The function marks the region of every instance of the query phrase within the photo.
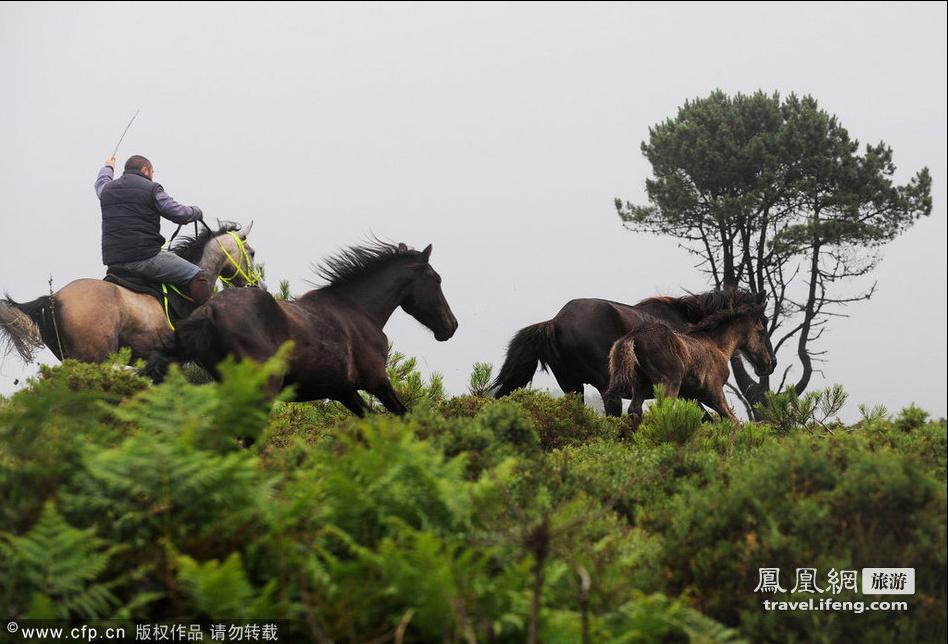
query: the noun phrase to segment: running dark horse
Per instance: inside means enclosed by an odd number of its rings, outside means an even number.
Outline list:
[[[70,358],[86,362],[102,362],[121,347],[130,347],[134,359],[148,359],[154,350],[170,340],[171,329],[162,306],[152,294],[134,292],[114,283],[99,279],[76,279],[55,293],[42,296],[30,302],[18,303],[8,297],[0,298],[0,345],[6,345],[6,351],[16,350],[24,362],[31,363],[44,345],[59,359]],[[207,228],[193,236],[181,235],[169,250],[200,267],[208,275],[211,285],[220,277],[235,286],[247,286],[249,280],[260,287],[253,264],[254,250],[246,240],[254,223],[242,228],[233,222],[223,222],[216,232]]]
[[[642,325],[617,340],[610,351],[610,382],[607,392],[608,396],[632,399],[629,408],[634,430],[642,421],[642,406],[645,400],[652,398],[655,385],[662,385],[668,398],[682,397],[696,400],[735,422],[739,422],[726,400],[724,388],[730,373],[729,363],[733,354],[738,350],[749,360],[758,376],[772,374],[775,365],[768,341],[765,299],[762,294],[756,305],[745,305],[712,314],[683,332],[674,331],[665,324],[655,322]]]
[[[370,245],[350,248],[331,258],[319,273],[329,284],[308,292],[294,301],[277,301],[267,292],[250,289],[230,289],[211,299],[177,327],[173,348],[155,353],[145,371],[153,378],[160,381],[170,361],[194,361],[216,376],[216,365],[229,355],[239,359],[268,360],[286,341],[293,341],[287,372],[273,387],[294,385],[296,400],[335,399],[361,417],[368,409],[358,390],[364,390],[378,398],[390,413],[403,414],[408,410],[397,397],[385,369],[389,343],[382,329],[398,307],[432,330],[438,342],[450,339],[459,326],[441,290],[441,278],[429,263],[431,245],[419,252],[400,245],[377,242]]]
[[[509,343],[506,359],[493,385],[497,397],[506,395],[518,388],[526,386],[532,380],[538,364],[551,371],[564,392],[582,394],[584,384],[590,384],[601,393],[606,415],[618,416],[621,412],[621,398],[607,395],[609,380],[609,352],[615,340],[645,323],[657,321],[679,331],[685,331],[688,327],[717,312],[755,303],[755,296],[746,290],[728,289],[677,297],[653,297],[632,305],[598,299],[578,299],[569,301],[552,319],[521,329]],[[773,353],[768,339],[768,350]]]

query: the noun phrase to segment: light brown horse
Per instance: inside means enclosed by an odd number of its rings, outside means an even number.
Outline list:
[[[70,358],[88,362],[101,362],[121,347],[131,347],[133,359],[147,359],[157,348],[170,341],[172,332],[161,304],[151,294],[137,293],[107,281],[96,279],[79,279],[71,282],[55,293],[21,304],[7,297],[0,300],[0,343],[6,344],[6,353],[16,350],[25,363],[33,362],[37,352],[46,345],[58,359]],[[235,224],[225,223],[216,232],[207,228],[193,237],[180,237],[170,250],[197,265],[208,275],[212,285],[222,276],[236,286],[243,286],[254,280],[253,249],[246,241],[253,222],[244,229]]]
[[[653,397],[654,385],[663,385],[667,397],[675,398],[679,396],[699,401],[721,415],[737,422],[737,418],[725,399],[724,388],[730,373],[729,365],[732,355],[738,351],[750,361],[759,376],[771,374],[776,366],[767,339],[767,325],[764,296],[758,296],[755,303],[720,311],[691,326],[686,332],[676,331],[661,323],[647,323],[618,339],[612,346],[609,357],[610,380],[607,395],[631,399],[629,411],[634,429],[641,423],[643,402]]]

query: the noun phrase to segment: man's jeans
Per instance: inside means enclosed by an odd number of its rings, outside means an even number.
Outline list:
[[[191,280],[201,271],[197,266],[168,251],[162,251],[148,259],[111,265],[129,271],[149,280],[157,282],[171,283],[180,288],[187,288]]]

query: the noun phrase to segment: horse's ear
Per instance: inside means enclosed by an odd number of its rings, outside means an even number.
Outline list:
[[[425,262],[429,261],[432,249],[432,244],[430,244],[421,252],[421,257]]]
[[[250,232],[254,223],[252,219],[247,227],[243,229],[238,233],[241,239],[246,239]]]

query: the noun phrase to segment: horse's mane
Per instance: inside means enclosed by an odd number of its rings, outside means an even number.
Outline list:
[[[636,306],[646,306],[652,304],[662,304],[673,308],[689,323],[698,323],[716,313],[729,311],[746,306],[753,306],[757,304],[755,293],[742,289],[724,289],[695,294],[691,293],[681,297],[659,296],[643,300]]]
[[[711,331],[735,319],[746,317],[758,317],[764,314],[765,309],[764,305],[756,302],[753,303],[740,305],[734,308],[720,310],[707,316],[696,323],[689,325],[688,333],[692,333],[704,331]]]
[[[218,231],[213,231],[206,226],[195,235],[181,235],[176,238],[169,251],[196,265],[200,263],[205,246],[212,238],[225,233],[240,231],[241,225],[234,222],[226,221],[220,221]]]
[[[326,258],[321,266],[312,265],[312,269],[316,275],[327,282],[321,289],[336,287],[349,284],[379,270],[400,259],[418,257],[421,253],[402,244],[394,244],[375,239],[365,244],[348,247]]]

